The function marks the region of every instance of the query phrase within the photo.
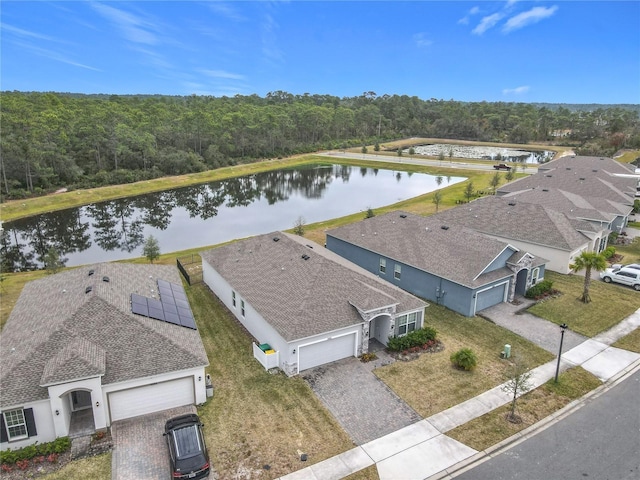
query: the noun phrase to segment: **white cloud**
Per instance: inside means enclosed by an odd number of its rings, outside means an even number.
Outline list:
[[[530,86],[526,85],[524,86],[520,86],[515,88],[505,89],[502,90],[503,95],[518,95],[523,94],[529,91],[530,90]]]
[[[465,25],[469,23],[470,19],[470,17],[479,13],[480,12],[480,8],[478,6],[474,6],[468,11],[467,15],[466,15],[460,19],[459,19],[457,23]]]
[[[214,70],[200,69],[199,71],[203,74],[209,77],[216,78],[220,78],[236,80],[245,80],[246,77],[244,75],[238,74],[233,73],[222,70]]]
[[[115,8],[110,6],[97,3],[91,4],[95,10],[104,17],[111,21],[121,32],[126,39],[133,42],[149,45],[155,45],[159,43],[155,34],[149,31],[153,26],[141,18],[130,13]]]
[[[504,14],[499,12],[483,17],[480,22],[472,31],[472,33],[478,35],[482,35],[484,32],[493,27],[504,17]]]
[[[427,38],[427,34],[422,32],[421,33],[417,33],[413,35],[413,40],[417,46],[422,48],[431,46],[433,43],[433,41]]]
[[[80,68],[99,72],[103,70],[75,61],[62,53],[30,44],[18,41],[14,44],[26,51],[30,51],[31,53],[48,59]]]
[[[523,12],[512,17],[506,22],[502,30],[506,33],[513,31],[538,22],[555,14],[558,8],[556,5],[549,7],[535,7],[525,12]]]
[[[237,21],[245,21],[246,19],[243,15],[238,12],[231,4],[222,2],[214,1],[216,2],[208,2],[207,5],[211,11],[226,18],[230,20]]]

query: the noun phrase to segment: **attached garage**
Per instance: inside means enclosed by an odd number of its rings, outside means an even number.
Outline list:
[[[339,336],[326,338],[320,341],[305,345],[299,347],[299,365],[298,370],[302,371],[313,367],[356,355],[356,332],[352,332],[347,334]]]
[[[476,304],[476,313],[482,310],[505,301],[507,297],[506,295],[507,291],[508,282],[499,284],[477,293]]]
[[[193,376],[127,389],[109,393],[108,399],[111,422],[128,418],[195,403],[195,393]]]

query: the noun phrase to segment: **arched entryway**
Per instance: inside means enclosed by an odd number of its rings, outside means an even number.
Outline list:
[[[70,414],[69,435],[71,438],[89,435],[95,432],[95,426],[91,391],[83,390],[74,390],[66,394]]]
[[[372,318],[369,322],[369,340],[370,342],[374,341],[386,346],[388,341],[392,321],[392,317],[388,314],[382,314]]]
[[[524,268],[517,272],[516,280],[516,284],[515,293],[518,295],[524,296],[528,288],[528,282],[527,284],[528,279],[529,269]]]

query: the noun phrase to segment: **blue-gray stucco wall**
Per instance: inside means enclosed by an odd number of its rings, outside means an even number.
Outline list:
[[[475,290],[450,281],[362,248],[328,235],[326,239],[326,247],[330,250],[355,264],[413,294],[434,303],[442,305],[465,316],[474,316]],[[380,258],[386,258],[386,274],[381,274],[379,270]],[[394,267],[396,263],[401,265],[401,279],[394,278]],[[505,265],[506,257],[501,266]],[[503,279],[494,283],[500,283]]]

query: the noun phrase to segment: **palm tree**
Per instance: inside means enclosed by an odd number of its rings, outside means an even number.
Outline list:
[[[606,268],[607,264],[605,257],[601,253],[583,251],[579,256],[574,259],[574,263],[570,267],[573,272],[576,272],[585,269],[585,276],[583,292],[579,299],[584,303],[589,303],[591,299],[589,291],[591,280],[591,270],[602,271]]]

